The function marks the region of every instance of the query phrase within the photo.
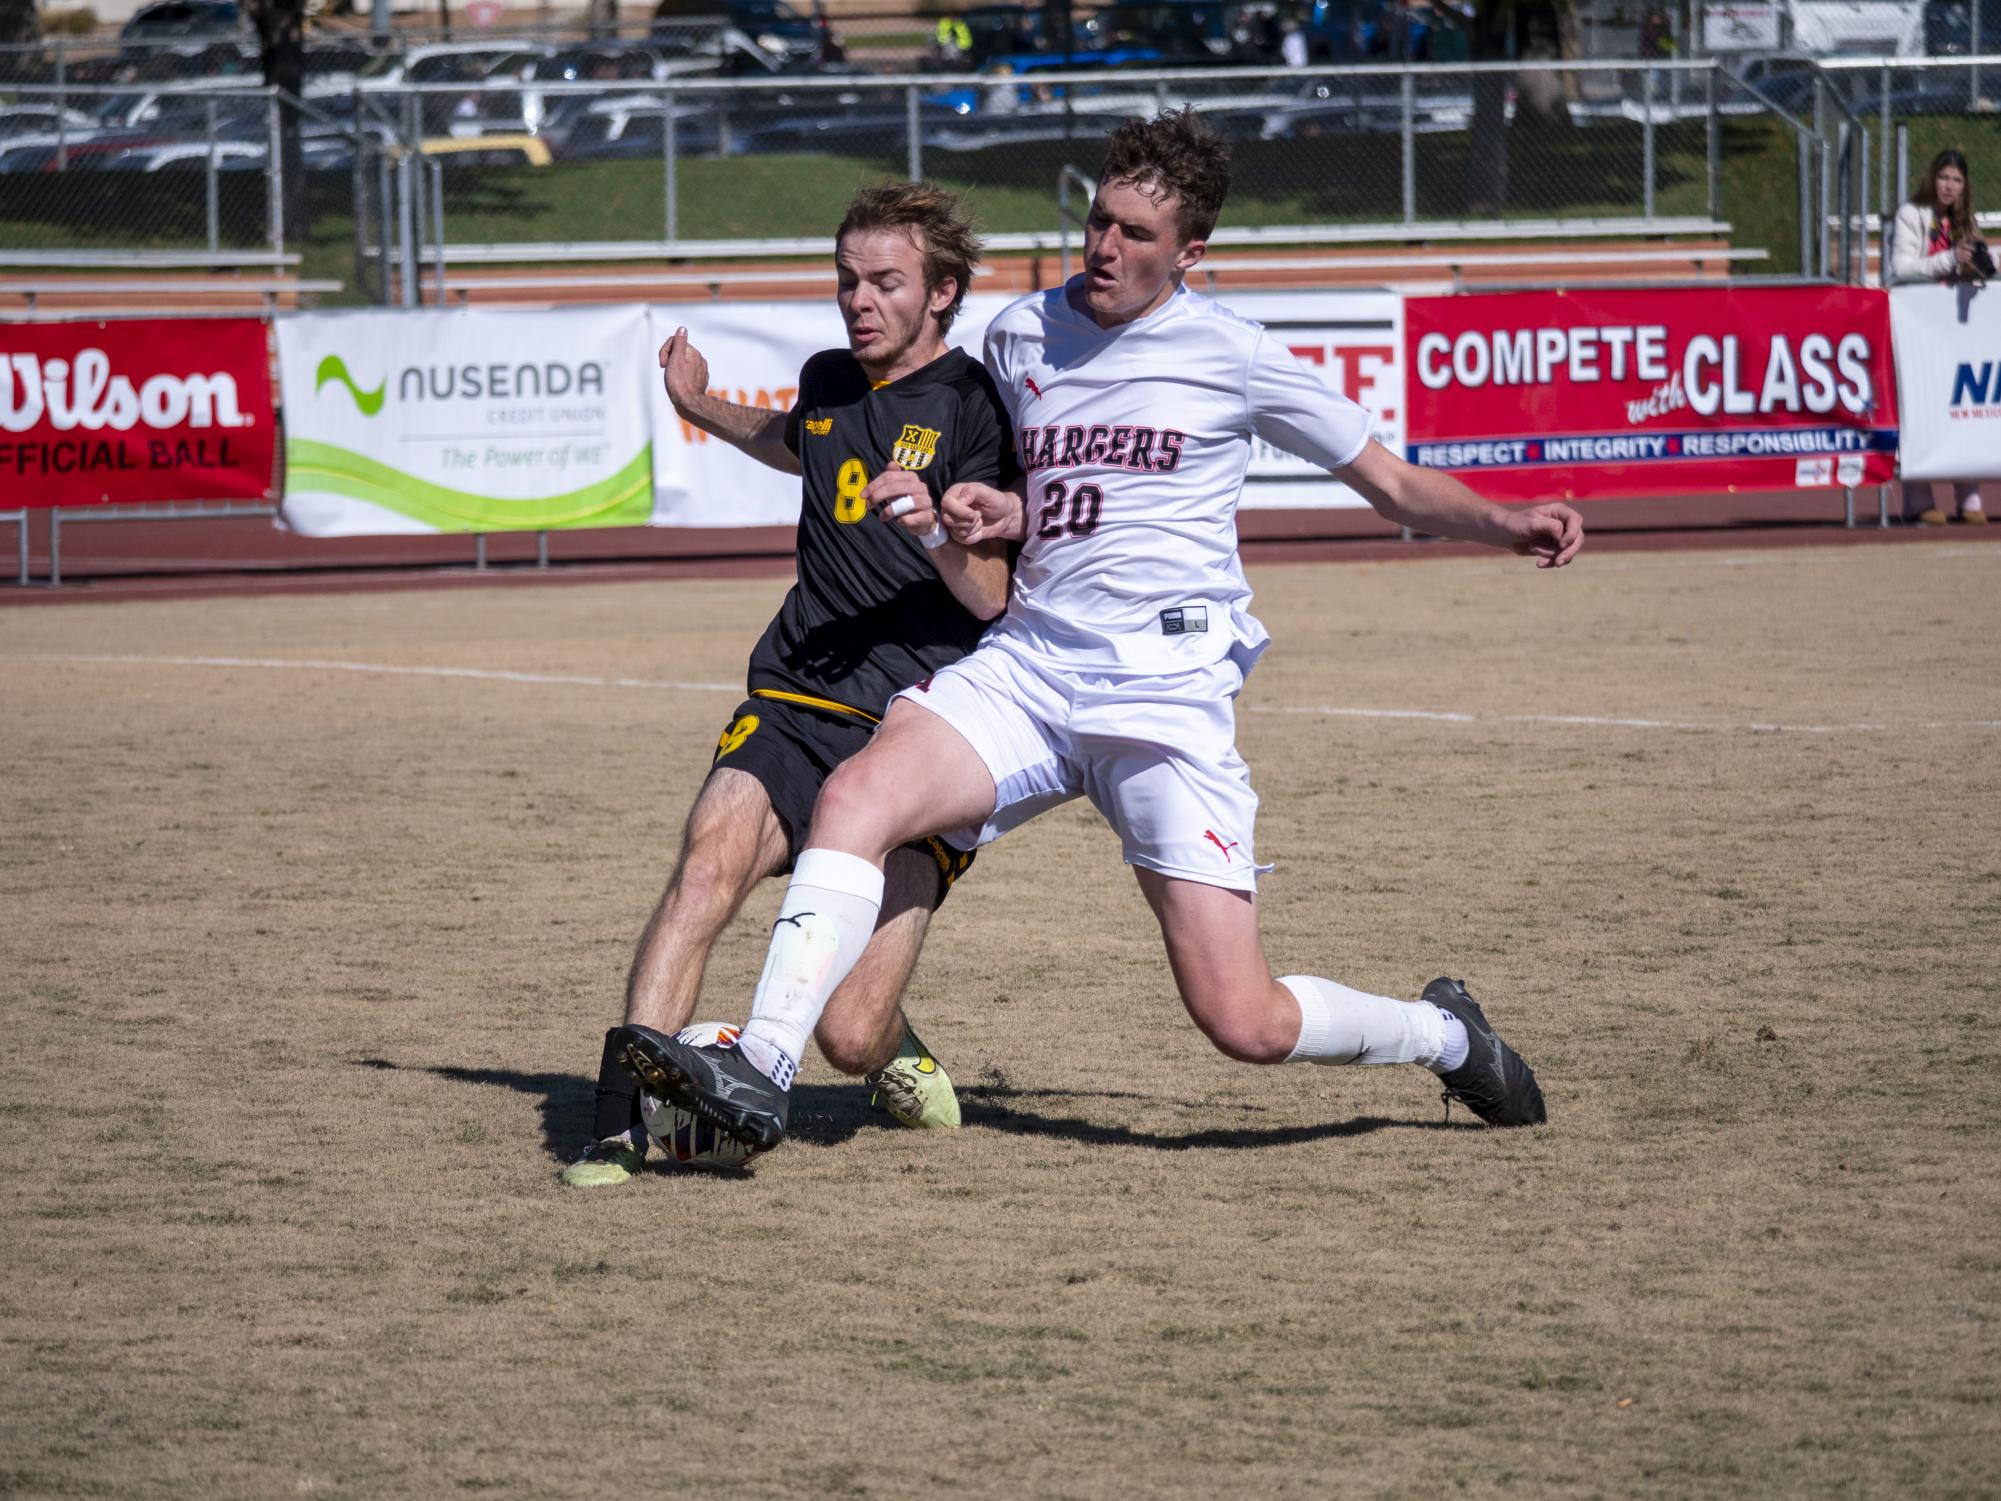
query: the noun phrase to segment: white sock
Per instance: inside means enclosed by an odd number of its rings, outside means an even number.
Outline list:
[[[1440,1074],[1464,1062],[1467,1049],[1466,1033],[1460,1021],[1425,1001],[1408,1002],[1361,992],[1321,977],[1285,976],[1279,981],[1291,991],[1302,1009],[1301,1035],[1286,1061],[1306,1061],[1325,1065],[1417,1063]]]
[[[737,1044],[743,1056],[781,1088],[789,1089],[800,1059],[831,995],[859,959],[874,929],[884,893],[884,872],[860,857],[829,849],[813,848],[801,852],[774,927],[767,960],[756,990],[751,1017]]]

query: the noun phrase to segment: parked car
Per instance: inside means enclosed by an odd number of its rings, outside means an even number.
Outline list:
[[[47,134],[53,139],[59,128],[64,132],[88,132],[100,128],[101,122],[93,114],[74,108],[59,108],[52,104],[31,103],[0,107],[0,141],[31,135]]]
[[[119,34],[121,42],[132,44],[155,43],[180,43],[192,40],[230,39],[249,30],[248,20],[235,0],[155,0],[139,8],[121,28]]]
[[[781,0],[659,0],[652,27],[653,41],[680,54],[708,53],[728,57],[735,49],[722,44],[721,34],[728,30],[781,66],[805,67],[824,60],[834,40],[820,25]]]

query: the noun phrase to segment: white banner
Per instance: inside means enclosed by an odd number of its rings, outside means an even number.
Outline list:
[[[276,320],[286,439],[286,484],[279,520],[293,531],[316,536],[533,530],[646,524],[652,517],[652,466],[647,389],[655,361],[643,306],[555,311],[378,311],[294,314]]]
[[[1224,298],[1231,308],[1265,323],[1306,366],[1378,415],[1378,437],[1396,453],[1403,448],[1403,392],[1401,298],[1385,291],[1322,293],[1245,293]],[[795,402],[798,371],[813,352],[845,345],[845,332],[833,303],[673,304],[651,308],[651,341],[655,349],[682,325],[709,364],[711,391],[733,402],[784,411]],[[799,481],[758,464],[677,417],[656,374],[653,381],[655,524],[690,526],[793,525],[799,516]],[[1247,508],[1351,508],[1367,503],[1319,469],[1260,442],[1254,454],[1242,504]],[[986,325],[1013,297],[991,293],[970,296],[949,340],[978,358]]]
[[[1907,479],[2001,479],[2001,287],[1927,284],[1893,288],[1889,295],[1898,387],[1901,475]]]
[[[1703,8],[1702,50],[1709,52],[1777,51],[1781,44],[1781,11],[1777,5],[1752,0],[1752,3],[1712,3]]]

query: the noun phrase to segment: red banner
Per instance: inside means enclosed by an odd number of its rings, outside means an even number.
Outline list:
[[[257,319],[118,320],[0,325],[0,505],[42,507],[175,501],[273,498],[275,425],[266,325]]]
[[[1452,471],[1495,500],[1597,499],[1871,484],[1893,477],[1898,433],[1887,297],[1883,292],[1840,286],[1730,290],[1574,291],[1411,298],[1405,302],[1408,410],[1407,455],[1413,463]]]

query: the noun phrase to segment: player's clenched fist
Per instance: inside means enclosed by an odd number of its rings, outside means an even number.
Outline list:
[[[937,524],[928,488],[920,476],[893,462],[890,466],[871,480],[861,493],[864,501],[880,518],[893,521],[920,537],[931,532]]]
[[[678,411],[707,392],[709,373],[706,360],[693,345],[686,329],[682,327],[677,329],[659,351],[659,359],[667,395]]]
[[[1547,503],[1508,513],[1509,528],[1513,533],[1512,550],[1521,555],[1535,555],[1539,567],[1559,567],[1569,562],[1583,545],[1582,518],[1572,507],[1561,503]]]
[[[946,529],[955,541],[967,545],[991,539],[1020,540],[1025,537],[1025,510],[1020,496],[977,482],[965,482],[949,487],[941,499],[940,508]]]

